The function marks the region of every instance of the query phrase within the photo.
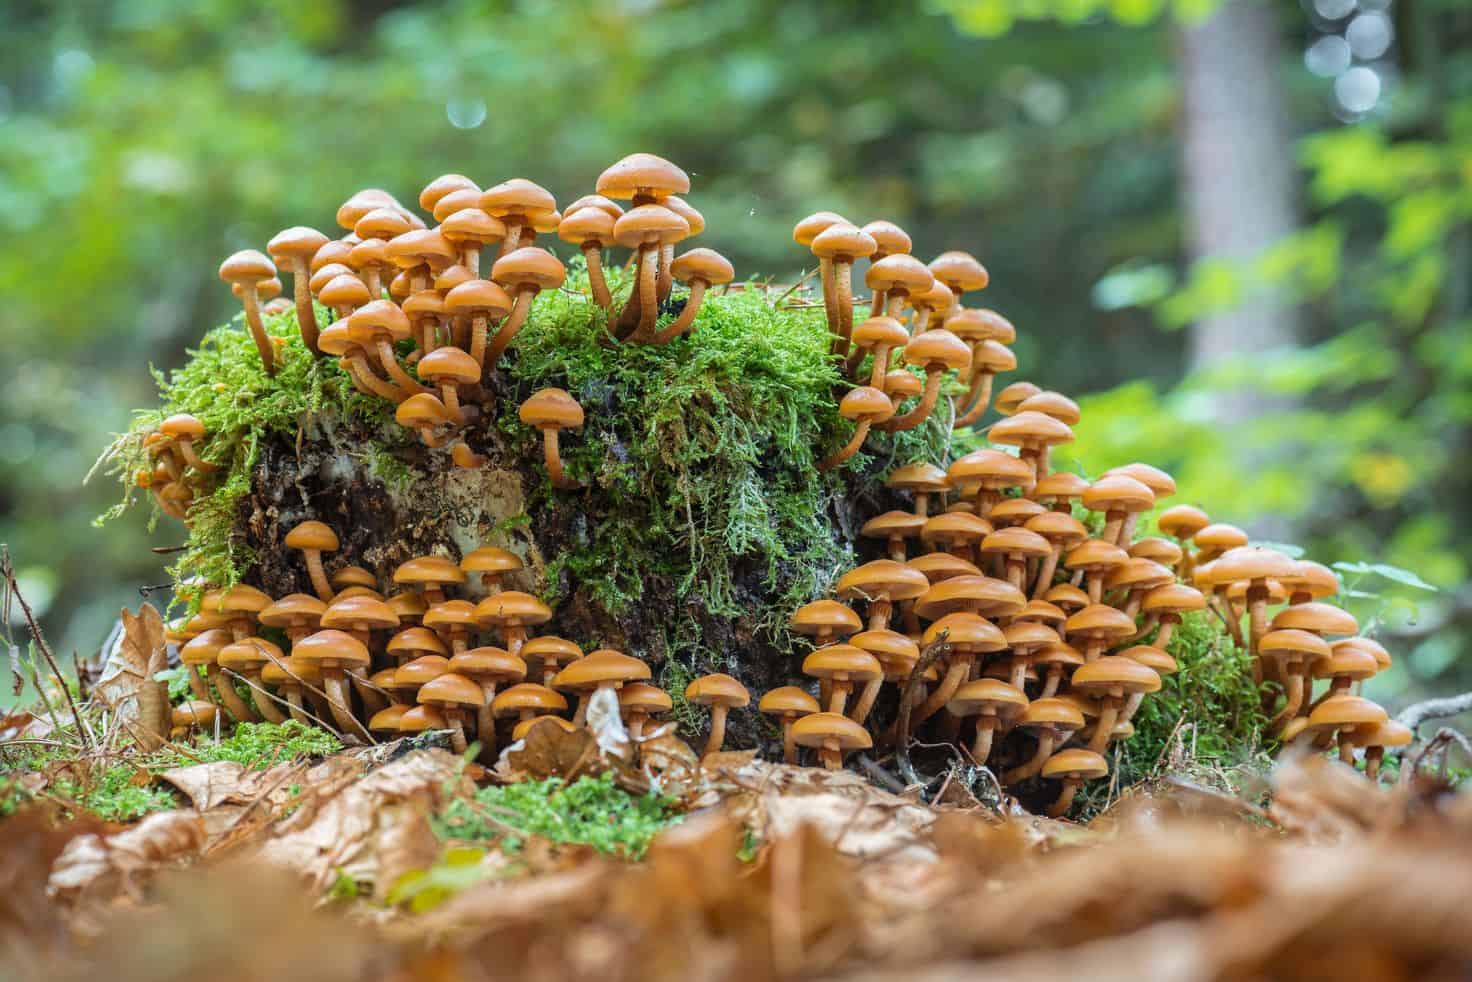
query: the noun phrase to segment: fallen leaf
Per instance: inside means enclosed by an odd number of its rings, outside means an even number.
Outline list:
[[[167,647],[162,618],[152,605],[144,603],[136,616],[125,608],[121,611],[122,631],[94,691],[117,715],[118,722],[145,751],[157,750],[166,740],[170,730],[169,707],[166,684],[155,680],[155,674],[167,668]]]
[[[89,894],[94,896],[106,893],[136,893],[142,880],[166,866],[195,858],[205,841],[205,832],[197,815],[182,811],[169,811],[148,816],[137,824],[110,835],[92,834],[80,836],[70,841],[53,866],[47,885],[47,894],[57,902],[75,904]]]

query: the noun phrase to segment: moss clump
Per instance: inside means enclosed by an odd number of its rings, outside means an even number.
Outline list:
[[[224,761],[235,762],[251,770],[263,770],[276,764],[286,763],[305,758],[321,758],[340,751],[343,745],[334,735],[320,728],[307,726],[295,720],[289,720],[279,724],[246,722],[237,724],[230,736],[217,741],[205,739],[190,747],[188,754],[173,754],[173,766]]]
[[[180,799],[172,790],[155,784],[148,767],[122,760],[95,760],[69,757],[66,751],[60,748],[17,746],[0,748],[0,818],[7,817],[20,807],[32,801],[47,801],[59,806],[66,817],[85,812],[109,822],[129,822],[156,812],[180,807]],[[43,790],[33,793],[22,784],[21,776],[45,771],[49,776]]]

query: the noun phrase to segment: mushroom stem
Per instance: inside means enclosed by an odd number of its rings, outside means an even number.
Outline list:
[[[1052,754],[1055,742],[1054,731],[1046,728],[1038,737],[1038,745],[1035,754],[1022,764],[1004,773],[1001,778],[1001,784],[1012,785],[1035,776],[1040,772],[1045,762]]]
[[[456,710],[451,710],[446,715],[450,730],[452,751],[458,755],[464,755],[468,749],[468,739],[466,734],[465,725],[460,712]]]
[[[889,369],[890,357],[892,349],[888,344],[874,347],[873,354],[873,360],[868,384],[872,387],[884,390],[884,379]],[[865,352],[863,348],[855,348],[845,363],[845,374],[852,375],[856,372],[863,359]]]
[[[646,341],[651,336],[657,319],[658,309],[656,270],[658,246],[646,245],[641,250],[641,256],[638,285],[639,305],[639,317],[638,324],[632,336],[633,340]]]
[[[506,221],[507,233],[500,246],[498,257],[504,257],[519,247],[523,227],[519,222]]]
[[[261,358],[265,371],[269,376],[276,371],[274,347],[270,338],[266,333],[261,318],[259,300],[255,282],[241,282],[241,291],[246,321]]]
[[[211,695],[205,678],[201,673],[201,667],[192,665],[184,665],[185,671],[192,695],[197,700],[213,703],[215,702]]]
[[[330,584],[321,560],[321,550],[315,549],[304,549],[303,554],[314,590],[324,603],[331,602],[335,594]],[[294,644],[296,639],[292,639]]]
[[[180,454],[188,465],[201,472],[209,472],[217,469],[216,465],[203,460],[196,455],[192,445],[192,440],[186,437],[179,437],[174,441]]]
[[[888,309],[888,295],[887,291],[877,289],[872,291],[870,311],[870,318],[882,315]],[[874,261],[878,261],[877,252],[874,257],[870,257]]]
[[[860,698],[855,704],[850,714],[851,718],[862,725],[866,721],[874,706],[881,691],[884,681],[882,677],[867,682],[861,691]]]
[[[1132,512],[1127,514],[1120,527],[1116,544],[1127,550],[1132,542],[1139,516],[1139,512]],[[1040,473],[1039,477],[1044,476]]]
[[[606,282],[601,261],[601,244],[595,240],[589,240],[582,243],[581,247],[586,260],[590,286],[595,304],[606,309],[612,305],[612,298]]]
[[[1124,521],[1126,512],[1111,510],[1106,512],[1106,521],[1099,538],[1106,543],[1116,543],[1119,537],[1119,533]]]
[[[492,682],[483,682],[481,686],[485,701],[476,711],[476,724],[477,740],[481,743],[483,759],[492,759],[497,749],[497,742],[492,704],[496,691],[496,685]]]
[[[348,676],[363,705],[365,717],[369,717],[382,709],[387,707],[388,703],[386,696],[371,685],[366,678],[355,672],[348,672]]]
[[[1154,646],[1162,650],[1166,650],[1173,636],[1175,627],[1180,621],[1179,615],[1167,614],[1161,616],[1159,631],[1156,637]]]
[[[953,429],[960,429],[975,424],[990,406],[994,375],[991,371],[979,371],[972,375],[965,410],[954,422]]]
[[[310,272],[308,260],[303,256],[293,256],[292,268],[294,305],[299,329],[305,345],[314,357],[321,355],[318,342],[319,334],[319,326],[317,321],[310,288]]]
[[[471,339],[468,353],[484,368],[488,330],[488,317],[483,313],[477,312],[472,318]]]
[[[354,349],[341,360],[347,363],[347,369],[356,388],[365,394],[375,395],[395,403],[403,402],[407,395],[391,383],[384,380],[372,371],[360,349]]]
[[[1302,707],[1304,688],[1302,674],[1290,666],[1285,683],[1285,704],[1281,711],[1273,718],[1272,727],[1278,729],[1297,716]]]
[[[1267,607],[1268,591],[1265,583],[1254,581],[1249,587],[1247,598],[1250,618],[1250,642],[1249,651],[1255,658],[1258,654],[1259,643],[1268,629]]]
[[[837,294],[834,262],[829,258],[820,258],[820,276],[826,319],[830,333],[835,336],[830,339],[830,350],[836,350],[836,337],[839,333],[839,324]]]
[[[1078,789],[1082,783],[1079,779],[1070,777],[1064,780],[1059,796],[1046,810],[1047,816],[1051,818],[1059,818],[1066,814]]]
[[[1340,761],[1352,767],[1354,763],[1354,748],[1351,731],[1342,729],[1338,735],[1338,757]]]
[[[835,745],[825,743],[819,750],[819,757],[825,768],[829,770],[842,770],[842,751]]]
[[[290,714],[291,718],[304,725],[310,726],[315,724],[313,718],[304,708],[301,687],[298,683],[287,686],[283,686],[286,700],[290,708]]]
[[[672,290],[673,283],[671,271],[671,265],[673,261],[674,247],[672,243],[666,243],[659,246],[658,257],[657,284],[657,301],[662,304],[669,296]]]
[[[711,728],[701,756],[703,756],[720,751],[724,741],[728,707],[721,704],[712,705],[711,714]]]
[[[1112,695],[1103,702],[1093,734],[1088,745],[1088,749],[1096,753],[1102,753],[1106,749],[1119,718],[1121,699]]]
[[[1381,746],[1371,746],[1366,749],[1365,756],[1365,776],[1372,781],[1378,781],[1380,766],[1384,756],[1385,748]]]
[[[699,311],[708,284],[699,278],[691,281],[690,294],[682,311],[675,321],[653,335],[651,342],[655,345],[666,345],[687,331],[692,325]]]
[[[859,422],[851,439],[843,448],[821,461],[818,466],[819,471],[832,470],[855,455],[863,445],[869,431],[871,424],[867,418]]]
[[[853,320],[852,277],[851,279],[852,264],[848,261],[841,260],[834,262],[837,326],[838,339],[835,348],[836,355],[846,357],[849,351]]]
[[[500,359],[525,324],[536,292],[531,289],[523,288],[518,290],[516,301],[510,314],[503,322],[487,350],[485,364],[494,369]]]
[[[1063,673],[1063,665],[1055,664],[1049,666],[1039,698],[1051,697],[1056,695],[1061,684]]]
[[[1061,541],[1052,544],[1052,551],[1043,561],[1036,578],[1032,599],[1041,600],[1051,587],[1061,556],[1063,546]]]
[[[845,679],[835,679],[831,689],[826,711],[838,715],[844,715],[848,697],[852,689],[852,682]]]
[[[363,729],[351,712],[351,694],[347,683],[345,670],[338,668],[324,668],[322,683],[328,702],[330,713],[343,734],[356,733]]]
[[[972,756],[975,763],[979,764],[985,764],[991,752],[994,733],[1000,721],[995,716],[981,716],[976,723],[976,733],[973,741]]]
[[[578,489],[581,485],[565,476],[563,464],[560,458],[559,428],[552,426],[542,427],[545,463],[552,483],[554,487],[565,490]]]
[[[393,381],[398,388],[409,394],[417,394],[430,391],[410,377],[399,363],[391,345],[385,337],[379,336],[376,342],[376,352],[386,375]]]
[[[793,732],[793,718],[785,717],[782,722],[784,762],[788,764],[797,764],[797,746]]]
[[[944,377],[944,371],[940,369],[927,370],[926,386],[920,402],[907,412],[884,423],[882,427],[887,432],[905,431],[917,427],[927,419],[936,405],[941,384]]]
[[[970,660],[954,654],[946,674],[939,685],[913,713],[911,721],[912,728],[922,723],[937,712],[948,703],[968,677],[970,670]],[[907,739],[909,734],[902,734],[900,739]]]
[[[239,695],[233,687],[231,678],[215,663],[210,663],[207,667],[208,676],[219,695],[219,702],[237,722],[257,722],[260,718],[250,706]]]
[[[286,721],[287,717],[277,706],[276,702],[264,687],[259,670],[245,677],[250,688],[252,697],[252,702],[262,718],[271,723],[281,723]]]

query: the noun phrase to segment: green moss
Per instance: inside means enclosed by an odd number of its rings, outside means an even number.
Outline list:
[[[181,800],[172,790],[154,783],[152,774],[146,767],[123,760],[98,761],[86,759],[70,759],[61,748],[18,746],[0,748],[0,817],[8,816],[21,806],[34,800],[51,801],[60,806],[65,816],[84,811],[110,822],[129,822],[155,812],[178,808]],[[44,770],[52,774],[43,791],[33,794],[22,787],[20,776]]]
[[[231,735],[218,741],[201,739],[189,748],[188,756],[176,753],[173,767],[200,762],[232,761],[252,770],[262,770],[270,766],[306,758],[321,758],[340,751],[343,746],[334,735],[320,728],[307,726],[292,719],[279,724],[243,722],[236,725]]]

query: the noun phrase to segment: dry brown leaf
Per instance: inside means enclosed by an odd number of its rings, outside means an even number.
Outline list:
[[[247,804],[257,801],[261,795],[279,789],[287,775],[302,770],[299,766],[287,764],[278,765],[265,770],[251,770],[234,761],[218,761],[170,769],[157,775],[161,780],[175,787],[188,798],[197,811],[207,811],[226,804]],[[283,790],[281,798],[290,796]]]
[[[70,841],[53,866],[47,885],[47,894],[59,903],[74,904],[87,897],[122,893],[135,894],[144,879],[165,867],[196,858],[205,841],[205,832],[197,815],[181,811],[168,811],[149,816],[137,824],[110,835],[92,834],[80,836]]]
[[[152,605],[144,603],[136,616],[125,608],[121,612],[123,630],[94,691],[116,713],[119,724],[147,751],[157,750],[166,740],[170,730],[169,708],[166,684],[155,680],[155,674],[167,668],[167,649],[162,618]]]

